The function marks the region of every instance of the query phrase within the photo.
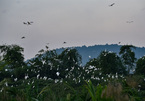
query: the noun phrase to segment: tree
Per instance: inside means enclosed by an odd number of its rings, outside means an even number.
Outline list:
[[[0,57],[0,71],[3,70],[3,69],[7,64],[2,61],[1,56]]]
[[[68,72],[73,68],[75,69],[73,70],[75,74],[76,72],[77,74],[77,70],[80,66],[81,62],[81,57],[79,53],[78,53],[76,49],[68,49],[68,48],[64,50],[58,57],[58,59],[60,59],[62,61],[60,70],[63,76],[65,76],[67,72]]]
[[[29,74],[32,76],[32,77],[37,75],[35,72],[39,71],[37,72],[41,75],[39,76],[44,76],[42,77],[46,76],[46,77],[54,79],[57,78],[56,74],[58,67],[59,69],[58,65],[59,67],[59,62],[57,58],[57,54],[55,50],[48,50],[47,46],[46,49],[47,50],[42,49],[37,53],[39,54],[36,54],[35,58],[32,59],[28,61],[28,64],[33,71],[34,69],[34,73]]]
[[[95,68],[100,68],[100,64],[99,59],[95,58],[91,59],[90,60],[90,61],[86,63],[86,67],[91,66],[95,66]]]
[[[145,56],[141,57],[141,58],[137,60],[136,67],[136,74],[141,74],[145,76]]]
[[[65,67],[71,68],[72,67],[76,67],[80,66],[81,62],[81,57],[77,51],[76,49],[66,49],[59,55],[59,59],[62,59],[62,61]]]
[[[102,73],[107,74],[111,74],[109,73],[115,74],[116,73],[121,74],[125,74],[125,68],[124,68],[121,60],[119,56],[117,56],[117,54],[112,52],[106,51],[102,51],[99,56],[98,58],[100,63],[100,68],[101,66]]]
[[[134,48],[135,50],[136,47],[132,45],[125,45],[121,47],[120,50],[119,54],[121,55],[124,65],[127,67],[128,75],[130,72],[130,70],[134,67],[135,59],[136,61],[135,54],[132,50]]]
[[[24,61],[24,55],[21,53],[24,52],[24,49],[21,47],[17,45],[1,45],[0,48],[0,53],[2,56],[2,61],[7,64],[9,64],[6,66],[11,68],[11,69],[23,66],[25,64]]]

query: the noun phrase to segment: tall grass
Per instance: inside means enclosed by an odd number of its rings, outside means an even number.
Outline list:
[[[91,97],[91,100],[94,101],[115,101],[113,99],[109,98],[102,97],[102,93],[105,88],[106,90],[106,86],[104,89],[103,85],[102,87],[100,83],[97,87],[94,86],[90,80],[89,81],[89,82],[86,81],[87,84],[86,87],[87,88],[89,93]]]

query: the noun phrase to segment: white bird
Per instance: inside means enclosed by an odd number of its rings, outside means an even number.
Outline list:
[[[17,78],[15,78],[14,81],[17,81]]]
[[[60,73],[58,72],[56,72],[56,74],[58,77]]]

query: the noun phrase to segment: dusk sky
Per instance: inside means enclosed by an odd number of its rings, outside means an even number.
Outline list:
[[[0,0],[0,45],[7,44],[17,44],[24,48],[24,54],[26,59],[34,57],[40,49],[44,49],[48,42],[50,49],[75,46],[102,44],[118,44],[120,41],[122,45],[127,44],[132,44],[141,47],[145,47],[145,0]],[[22,23],[27,21],[32,22],[30,26]],[[112,6],[108,6],[114,3],[116,3]],[[20,38],[24,36],[24,40]],[[62,44],[65,40],[66,44]]]

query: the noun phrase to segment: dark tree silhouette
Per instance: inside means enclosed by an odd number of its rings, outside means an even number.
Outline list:
[[[98,57],[100,64],[101,69],[102,67],[102,72],[105,74],[110,73],[115,74],[116,73],[121,74],[125,74],[125,69],[119,56],[117,56],[117,54],[112,52],[106,51],[102,51],[99,57]]]
[[[133,47],[135,50],[136,47],[132,45],[125,45],[121,47],[120,50],[119,54],[121,55],[123,62],[127,69],[129,75],[130,71],[130,69],[132,69],[134,65],[136,58],[135,59],[135,54],[132,50]]]
[[[24,55],[21,53],[25,50],[23,48],[17,45],[1,45],[0,48],[0,53],[2,54],[2,58],[3,62],[7,63],[8,65],[8,67],[13,68],[15,68],[23,66],[25,64],[24,61]]]
[[[136,67],[136,74],[140,74],[145,76],[145,56],[141,57],[141,58],[137,60]]]

